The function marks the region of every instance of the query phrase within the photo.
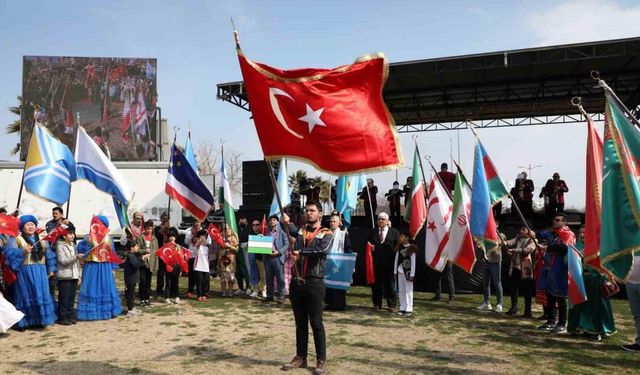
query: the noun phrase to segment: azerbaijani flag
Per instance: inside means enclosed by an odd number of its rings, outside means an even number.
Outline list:
[[[405,220],[409,222],[409,229],[412,240],[414,239],[425,223],[427,216],[427,210],[425,198],[425,187],[421,177],[421,169],[419,153],[416,145],[414,156],[412,174],[412,178],[413,184],[411,193],[411,197],[405,197],[405,199],[410,199],[410,202],[406,205]]]
[[[636,148],[640,143],[640,133],[626,117],[618,104],[612,96],[607,93],[605,111],[605,126],[603,148],[602,204],[600,254],[602,266],[613,274],[616,279],[623,281],[627,278],[633,264],[634,252],[640,251],[640,185],[637,179],[638,175],[636,162],[640,149]]]
[[[224,161],[224,157],[222,157],[221,166],[221,178],[222,198],[222,202],[224,206],[224,214],[227,225],[231,228],[234,233],[238,234],[237,226],[234,209],[232,205],[232,200],[230,186],[227,176]]]
[[[470,227],[471,233],[479,247],[486,252],[490,252],[497,248],[498,240],[496,227],[492,209],[493,204],[503,196],[499,192],[500,187],[506,193],[504,186],[500,180],[492,163],[479,140],[476,137],[476,142],[474,162],[473,187],[471,198],[470,223]]]
[[[582,272],[583,272],[582,265],[582,258],[574,245],[568,244],[568,254],[567,258],[568,264],[568,297],[572,305],[579,305],[587,300],[586,292]]]
[[[458,168],[455,185],[453,208],[453,215],[449,231],[449,241],[447,244],[447,250],[448,258],[468,273],[471,273],[476,260],[472,237],[469,225],[470,200],[471,190],[463,175]]]

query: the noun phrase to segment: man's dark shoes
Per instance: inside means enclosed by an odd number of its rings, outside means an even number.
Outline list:
[[[286,371],[288,371],[299,368],[306,368],[307,366],[307,360],[301,357],[297,356],[295,356],[292,360],[291,362],[286,364],[281,367],[281,370]]]
[[[629,344],[621,345],[622,349],[626,351],[633,352],[640,352],[640,345],[636,343],[632,344]]]
[[[271,302],[275,301],[274,300],[273,297],[268,297],[261,301],[264,304]]]
[[[72,325],[72,322],[69,320],[64,319],[66,320],[61,320],[57,322],[57,324],[62,325],[69,326],[67,325]]]
[[[441,297],[438,295],[437,295],[433,297],[429,300],[432,301],[440,301]]]
[[[317,363],[315,368],[313,372],[311,373],[314,375],[322,375],[326,374],[326,361],[322,360],[317,360]]]
[[[512,308],[509,309],[506,313],[506,315],[508,315],[512,316],[517,314],[517,309],[512,307]]]

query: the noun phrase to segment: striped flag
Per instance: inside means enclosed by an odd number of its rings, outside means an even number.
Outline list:
[[[173,143],[171,151],[171,159],[169,165],[165,189],[165,193],[175,200],[194,217],[199,220],[204,220],[214,203],[214,199],[211,193],[201,180],[188,162],[182,150]]]
[[[223,157],[221,163],[221,174],[222,204],[223,202],[225,220],[227,224],[237,236],[238,233],[234,209],[232,205],[232,200],[230,187]]]
[[[263,254],[272,254],[273,243],[272,238],[269,236],[253,235],[249,235],[248,244],[248,253]]]
[[[414,239],[423,226],[427,217],[427,209],[425,199],[425,187],[421,175],[421,168],[419,152],[416,144],[414,155],[412,174],[412,179],[413,183],[411,197],[405,197],[405,199],[411,199],[406,208],[405,220],[409,222],[409,229],[412,240]]]
[[[447,244],[449,240],[449,235],[448,231],[450,223],[453,207],[452,203],[443,187],[441,185],[437,177],[433,175],[429,188],[429,194],[427,210],[427,219],[425,239],[425,261],[428,266],[438,271],[442,271],[446,265],[448,259],[446,251]]]
[[[281,159],[279,165],[277,180],[277,190],[280,197],[282,207],[284,208],[291,203],[290,189],[289,189],[287,172],[285,159]],[[274,215],[281,215],[275,193],[271,205],[269,216]],[[268,168],[272,168],[271,164],[268,161],[267,166]]]
[[[497,230],[492,210],[492,205],[503,197],[502,191],[506,192],[504,186],[497,175],[495,168],[488,155],[484,149],[480,141],[476,137],[476,142],[474,162],[473,187],[471,198],[470,223],[470,230],[479,247],[488,253],[497,248],[498,242]]]
[[[447,256],[455,264],[459,266],[468,273],[471,273],[476,260],[472,237],[469,225],[470,199],[471,189],[458,168],[455,185],[453,209],[453,215],[449,231],[449,241],[447,247]]]
[[[69,148],[50,134],[48,130],[37,122],[33,129],[24,167],[24,187],[28,192],[60,205],[67,201],[69,197],[71,182],[77,180],[76,162]]]

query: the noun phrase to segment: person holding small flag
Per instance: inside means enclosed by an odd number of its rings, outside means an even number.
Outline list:
[[[140,270],[139,298],[141,306],[146,307],[150,306],[151,284],[152,275],[158,273],[159,265],[159,259],[156,252],[159,248],[157,238],[153,235],[154,224],[152,220],[147,220],[144,224],[144,230],[136,239],[141,255],[149,254],[150,255],[145,261],[145,267]]]
[[[265,255],[264,265],[265,267],[267,295],[263,302],[264,303],[274,302],[274,280],[277,285],[278,291],[278,303],[283,304],[285,300],[285,290],[284,267],[286,253],[289,251],[289,240],[281,226],[277,215],[271,215],[269,218],[271,227],[272,247],[272,253]]]
[[[529,227],[526,225],[522,225],[518,234],[515,238],[505,241],[505,244],[511,257],[509,271],[509,277],[511,288],[511,308],[507,311],[507,315],[515,315],[518,311],[518,301],[519,295],[524,295],[524,311],[523,318],[532,318],[531,308],[532,306],[532,299],[535,288],[533,277],[533,269],[531,255],[536,249],[535,243],[532,238],[528,236]]]
[[[556,213],[553,218],[552,230],[538,232],[537,237],[546,240],[547,246],[544,257],[544,264],[538,282],[538,287],[546,292],[547,308],[548,315],[547,322],[540,326],[539,329],[548,331],[552,331],[557,334],[566,334],[567,312],[568,282],[568,266],[565,258],[568,252],[568,245],[575,245],[575,234],[568,228],[566,215],[562,213]],[[536,237],[536,233],[530,230],[529,234],[532,238]]]
[[[210,287],[209,253],[211,241],[207,234],[207,230],[201,229],[196,234],[196,240],[192,251],[195,252],[193,270],[194,275],[197,300],[203,303],[207,299]]]
[[[14,294],[15,308],[26,315],[18,323],[18,329],[23,330],[28,327],[42,327],[54,324],[56,320],[55,303],[49,291],[49,279],[57,269],[56,256],[51,250],[47,242],[39,240],[36,232],[38,221],[33,215],[25,215],[20,218],[19,227],[21,232],[14,242],[8,243],[6,250],[6,262],[9,267],[16,275]]]
[[[77,320],[74,306],[78,284],[80,282],[81,270],[79,261],[83,256],[77,253],[75,242],[75,226],[69,222],[65,225],[64,232],[58,241],[56,246],[57,268],[58,308],[58,324],[65,325],[76,324]]]
[[[235,281],[235,275],[236,257],[239,245],[238,237],[228,224],[224,228],[225,233],[224,248],[219,256],[218,261],[219,277],[220,277],[222,296],[225,297],[233,297],[233,292]]]
[[[331,215],[329,223],[331,232],[333,233],[333,243],[330,253],[352,253],[352,247],[349,232],[341,229],[342,223],[339,213],[335,212]],[[327,310],[332,311],[346,311],[346,290],[341,289],[337,289],[326,287],[325,302],[327,305]]]

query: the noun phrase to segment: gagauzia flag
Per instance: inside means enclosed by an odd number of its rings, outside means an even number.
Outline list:
[[[173,144],[171,151],[171,157],[169,165],[165,187],[165,193],[176,201],[195,218],[202,221],[206,218],[207,214],[214,203],[214,199],[211,193],[201,180],[188,162],[180,148]]]
[[[492,210],[492,206],[506,195],[506,189],[498,176],[494,166],[480,141],[476,138],[476,143],[474,161],[473,188],[471,197],[470,226],[471,233],[479,247],[488,253],[497,249],[498,239],[495,222]]]
[[[334,289],[347,290],[350,288],[352,281],[352,277],[356,263],[356,253],[329,253],[326,260],[325,275],[324,282],[326,287]]]
[[[459,169],[456,177],[453,207],[453,214],[449,230],[449,240],[447,246],[447,255],[450,260],[470,274],[476,261],[474,245],[469,225],[470,201],[470,189]]]
[[[418,233],[423,226],[427,217],[427,209],[425,199],[425,187],[421,175],[421,169],[419,153],[416,145],[414,156],[412,172],[412,178],[413,184],[410,197],[404,197],[409,200],[409,202],[406,207],[405,216],[405,220],[409,222],[409,230],[412,240],[416,237]]]
[[[369,170],[392,169],[403,164],[402,156],[394,123],[383,100],[382,90],[388,75],[388,64],[382,53],[359,58],[353,64],[332,69],[320,69],[308,68],[292,70],[282,70],[248,60],[238,46],[238,57],[254,121],[265,159],[296,158],[305,160],[326,172],[339,175]]]
[[[449,238],[448,230],[450,226],[451,217],[453,206],[451,201],[441,185],[437,177],[433,175],[428,192],[428,197],[427,215],[425,241],[425,260],[427,265],[437,271],[442,271],[446,265],[448,259],[446,249]]]
[[[77,180],[76,163],[72,153],[67,146],[51,135],[47,129],[37,122],[33,128],[24,168],[24,186],[26,190],[33,194],[60,205],[66,202],[69,198],[71,182]]]
[[[607,94],[605,110],[605,125],[603,149],[602,206],[601,229],[600,256],[603,267],[611,272],[615,278],[621,281],[626,279],[632,267],[634,251],[640,251],[640,187],[634,159],[639,161],[638,154],[640,150],[631,146],[640,144],[640,134],[626,117],[614,98]]]
[[[567,264],[568,262],[568,297],[572,305],[577,305],[586,301],[587,300],[586,291],[583,278],[582,258],[578,250],[573,245],[569,244],[568,249]]]

